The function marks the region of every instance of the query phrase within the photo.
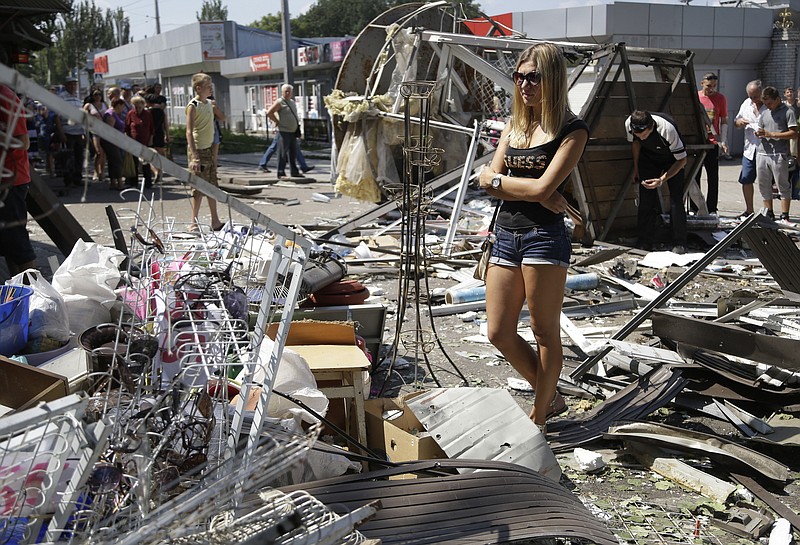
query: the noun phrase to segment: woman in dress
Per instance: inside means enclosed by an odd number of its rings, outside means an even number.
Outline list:
[[[566,61],[559,47],[547,43],[531,46],[520,55],[512,77],[515,85],[510,117],[502,133],[492,163],[479,174],[480,185],[491,195],[501,200],[495,228],[495,241],[486,278],[486,299],[488,338],[519,374],[531,384],[536,394],[530,417],[544,433],[547,418],[566,410],[566,404],[556,389],[563,362],[563,354],[560,336],[560,314],[571,251],[571,244],[564,222],[567,201],[561,194],[588,141],[588,126],[569,110]],[[534,348],[516,332],[521,307],[526,301],[530,312],[530,324],[538,349]]]

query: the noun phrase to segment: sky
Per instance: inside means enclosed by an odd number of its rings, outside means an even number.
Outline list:
[[[161,31],[165,32],[196,21],[196,15],[201,10],[202,0],[95,0],[95,4],[101,9],[122,7],[130,21],[132,38],[138,40],[156,34],[155,6],[158,2],[161,27]],[[520,11],[529,11],[534,4],[537,9],[579,6],[610,3],[610,0],[477,0],[484,12],[490,15]],[[270,13],[276,14],[281,10],[282,0],[222,0],[222,4],[227,7],[229,19],[241,24],[248,24]],[[289,0],[289,11],[293,17],[301,14],[314,4],[314,0]],[[680,0],[631,0],[653,3],[678,4]],[[710,0],[694,0],[691,5],[703,5],[717,3]]]

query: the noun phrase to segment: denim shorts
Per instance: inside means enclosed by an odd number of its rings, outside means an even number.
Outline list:
[[[495,238],[490,263],[507,266],[550,264],[568,267],[571,253],[571,243],[568,237],[566,227],[562,221],[553,224],[536,227],[524,230],[508,230],[496,225],[494,234]]]
[[[739,183],[743,185],[747,185],[752,184],[755,182],[757,175],[756,166],[756,162],[755,157],[751,160],[744,156],[742,158],[742,166],[739,178]]]

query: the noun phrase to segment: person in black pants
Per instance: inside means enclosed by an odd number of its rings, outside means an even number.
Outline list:
[[[71,161],[67,162],[68,167],[64,177],[64,185],[68,187],[72,185],[79,186],[83,184],[83,158],[85,147],[85,137],[83,125],[59,116],[56,120],[57,135],[59,139],[71,153]],[[81,109],[84,101],[78,97],[78,80],[74,77],[68,77],[65,82],[65,90],[59,97],[76,108]]]
[[[684,170],[687,160],[687,154],[677,127],[672,119],[664,114],[652,114],[646,111],[636,110],[625,120],[625,127],[628,141],[632,143],[633,167],[633,180],[639,183],[638,231],[639,235],[637,246],[644,249],[651,250],[654,242],[658,216],[661,212],[660,200],[657,189],[666,182],[669,186],[673,253],[684,253],[686,242],[686,213],[683,202],[684,196]]]

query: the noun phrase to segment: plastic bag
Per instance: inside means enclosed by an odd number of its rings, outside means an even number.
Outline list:
[[[29,285],[34,291],[29,303],[29,341],[37,339],[48,338],[63,343],[69,342],[70,334],[68,313],[63,297],[36,269],[28,269],[12,278],[8,283]]]
[[[357,131],[355,125],[351,125],[347,131],[338,158],[339,174],[335,183],[335,190],[341,193],[365,201],[380,203],[381,193],[371,166],[367,149],[367,144],[360,130]]]
[[[134,161],[133,156],[129,153],[124,153],[121,175],[124,178],[137,178],[137,172],[136,165]]]
[[[313,410],[324,416],[327,412],[329,403],[327,398],[317,387],[316,380],[306,360],[300,355],[289,347],[285,347],[273,381],[273,389],[291,396],[303,402]],[[255,384],[263,384],[267,379],[266,366],[269,361],[275,345],[274,341],[265,336],[260,346],[258,359],[261,363],[252,377],[247,377],[245,370],[237,377],[237,381],[249,380]],[[297,411],[306,422],[312,423],[318,421],[315,417],[292,402],[276,395],[271,395],[266,413],[272,417],[281,417],[293,411]]]
[[[110,321],[110,309],[116,301],[115,289],[120,279],[119,265],[125,258],[124,254],[115,249],[102,246],[95,243],[88,243],[78,239],[72,251],[53,276],[52,285],[63,297],[69,316],[69,324],[72,331],[78,334],[92,326]]]

